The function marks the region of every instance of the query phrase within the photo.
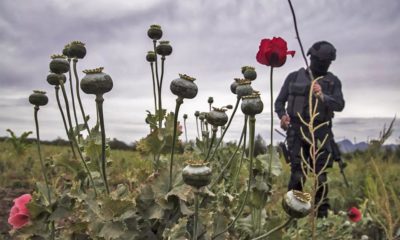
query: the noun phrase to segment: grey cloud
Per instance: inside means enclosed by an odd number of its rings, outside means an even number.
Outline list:
[[[257,63],[255,57],[261,39],[274,36],[281,36],[287,40],[289,49],[297,51],[295,58],[289,58],[284,67],[274,70],[274,97],[287,73],[304,66],[295,37],[292,20],[287,2],[279,0],[259,1],[234,1],[230,0],[214,1],[155,0],[149,1],[42,1],[38,3],[29,3],[19,0],[0,2],[0,49],[3,55],[0,64],[2,96],[9,96],[18,92],[21,99],[17,100],[6,97],[0,99],[0,111],[14,104],[20,106],[18,118],[23,115],[31,116],[30,106],[23,107],[23,95],[29,95],[32,89],[45,89],[54,103],[54,89],[44,80],[48,72],[49,55],[60,52],[66,42],[79,39],[87,44],[88,54],[78,65],[79,77],[83,76],[82,69],[104,66],[114,81],[114,90],[106,95],[105,110],[109,136],[130,140],[144,135],[148,128],[143,122],[145,111],[153,107],[151,77],[149,64],[144,60],[146,52],[152,49],[152,42],[146,35],[149,24],[159,23],[164,31],[163,39],[170,40],[175,52],[167,58],[164,85],[164,106],[170,110],[174,109],[175,97],[169,91],[169,82],[183,72],[198,78],[199,96],[195,99],[185,101],[181,111],[192,115],[194,109],[207,110],[207,96],[214,96],[217,105],[234,104],[236,99],[228,89],[234,77],[240,77],[240,66],[251,65],[256,67],[259,77],[254,83],[255,88],[261,90],[265,106],[265,115],[260,116],[261,130],[266,133],[268,129],[269,109],[269,69]],[[399,87],[398,72],[400,46],[397,42],[400,32],[397,27],[400,23],[400,3],[395,0],[382,1],[376,0],[361,1],[308,0],[304,1],[293,1],[298,20],[300,33],[306,50],[314,41],[325,39],[334,43],[338,50],[338,60],[332,64],[332,71],[342,79],[347,105],[343,113],[338,114],[339,118],[349,116],[371,116],[374,112],[387,117],[395,114],[398,100],[396,91]],[[15,119],[0,119],[1,125],[24,129],[26,122],[20,123]],[[92,117],[95,112],[93,96],[82,95],[84,103]],[[59,113],[54,109],[50,111],[55,121],[45,124],[51,129],[55,128]],[[233,131],[239,132],[242,127],[238,123]],[[375,95],[368,97],[368,110],[366,106],[366,93]],[[47,138],[53,138],[52,131],[48,130]],[[133,132],[127,135],[130,127]]]

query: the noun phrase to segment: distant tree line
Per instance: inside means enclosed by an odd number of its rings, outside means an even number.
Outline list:
[[[136,151],[136,142],[132,143],[133,144],[128,144],[115,138],[112,139],[112,140],[108,142],[108,146],[109,145],[111,149],[124,150]],[[61,138],[57,138],[57,139],[51,141],[47,140],[41,140],[41,144],[45,145],[58,146],[69,146],[69,142],[68,141]],[[29,144],[37,142],[35,138],[28,138],[24,141]],[[0,142],[2,142],[6,141],[10,137],[0,137]]]

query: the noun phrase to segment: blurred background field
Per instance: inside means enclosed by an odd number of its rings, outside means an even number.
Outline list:
[[[348,164],[344,171],[351,187],[346,187],[337,164],[335,163],[329,174],[329,195],[332,211],[329,221],[323,227],[332,228],[328,231],[338,231],[348,224],[352,224],[352,236],[368,235],[373,239],[383,239],[386,229],[390,224],[393,231],[399,228],[400,208],[399,198],[400,194],[400,149],[399,145],[384,148],[376,142],[371,142],[366,149],[344,154],[342,159]],[[42,181],[39,161],[35,142],[28,141],[18,150],[9,139],[0,142],[0,224],[1,236],[5,237],[10,229],[7,220],[12,201],[16,197],[24,193],[33,192],[35,182]],[[143,156],[131,146],[127,146],[116,140],[111,141],[116,144],[111,152],[110,174],[111,186],[116,186],[121,183],[125,184],[133,194],[136,188],[152,174],[152,162],[147,156]],[[50,146],[49,142],[43,144],[42,149],[45,159],[46,167],[51,170],[53,177],[53,184],[67,184],[75,174],[71,163],[65,165],[65,161],[70,161],[71,154],[69,146],[56,146],[66,142],[56,140]],[[281,172],[273,186],[273,194],[270,201],[265,207],[267,215],[275,217],[277,221],[269,221],[273,224],[280,222],[285,218],[285,214],[281,207],[281,199],[286,190],[286,186],[290,173],[290,169],[281,156]],[[337,218],[339,213],[348,209],[354,205],[362,209],[364,218],[360,223],[350,223],[342,218]],[[191,156],[186,153],[178,157],[182,161]],[[260,153],[267,149],[262,143],[258,145]],[[282,238],[288,233],[284,231],[275,236]],[[299,220],[298,225],[307,224],[307,219]],[[233,148],[235,144],[225,144],[226,148]],[[126,150],[119,150],[114,148],[124,148]],[[296,233],[301,238],[301,233]]]

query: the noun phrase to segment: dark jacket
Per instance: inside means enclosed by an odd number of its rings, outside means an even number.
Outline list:
[[[299,119],[296,113],[299,112],[305,121],[309,119],[309,114],[308,99],[311,82],[309,77],[305,69],[303,67],[297,71],[290,73],[285,80],[283,85],[275,102],[275,111],[280,118],[287,113],[290,117],[292,122]],[[317,81],[321,85],[323,96],[324,94],[323,101],[319,100],[318,103],[318,112],[320,113],[317,119],[318,122],[330,121],[333,117],[333,111],[342,111],[344,107],[345,103],[342,92],[341,82],[336,76],[329,72],[321,79]],[[312,98],[315,104],[315,97]]]

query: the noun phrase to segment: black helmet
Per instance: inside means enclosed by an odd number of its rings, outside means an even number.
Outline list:
[[[320,60],[327,60],[332,61],[336,59],[336,50],[334,46],[330,43],[326,41],[321,41],[314,43],[307,53],[307,56],[310,55],[319,59]]]

